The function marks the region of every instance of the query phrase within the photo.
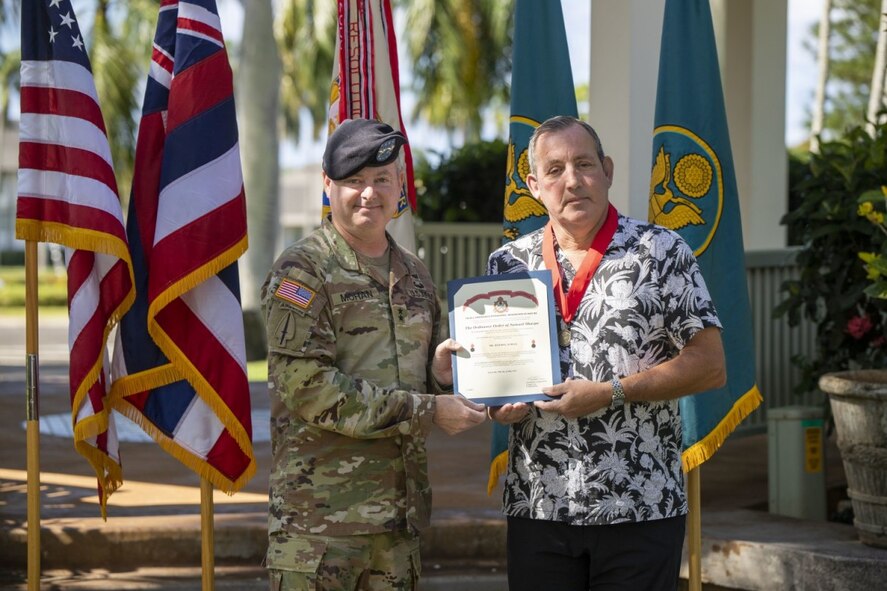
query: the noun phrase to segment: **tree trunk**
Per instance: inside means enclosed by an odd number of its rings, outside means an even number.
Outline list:
[[[243,305],[248,360],[263,358],[265,351],[264,330],[259,311],[260,303],[259,290],[272,263],[278,247],[279,225],[279,143],[278,132],[279,92],[281,80],[281,63],[273,32],[272,0],[243,0],[244,14],[240,61],[236,77],[236,92],[240,137],[240,148],[245,183],[249,246],[247,253],[241,260],[240,273],[241,295]]]
[[[811,152],[818,153],[819,149],[819,135],[822,131],[824,118],[824,106],[826,95],[826,87],[828,79],[829,63],[829,45],[831,0],[823,0],[822,14],[820,19],[818,53],[819,72],[811,124],[810,148]]]
[[[887,0],[882,0],[881,11],[878,28],[878,39],[867,113],[867,119],[866,128],[870,135],[874,136],[878,115],[883,105],[885,69],[887,65]]]

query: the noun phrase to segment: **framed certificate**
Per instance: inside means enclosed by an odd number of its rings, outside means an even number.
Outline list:
[[[448,282],[448,295],[450,336],[464,347],[455,355],[453,368],[454,390],[470,400],[492,406],[515,402],[552,399],[541,393],[541,388],[561,382],[556,335],[556,328],[551,273],[546,270],[453,280]]]

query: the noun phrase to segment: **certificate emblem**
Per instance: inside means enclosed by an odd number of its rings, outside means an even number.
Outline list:
[[[495,300],[494,305],[494,310],[498,313],[504,313],[508,311],[508,304],[501,295]]]

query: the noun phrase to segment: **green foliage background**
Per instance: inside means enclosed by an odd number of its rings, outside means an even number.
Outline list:
[[[808,391],[815,388],[817,376],[827,372],[847,369],[887,367],[887,300],[870,297],[865,291],[871,284],[858,253],[879,250],[884,238],[875,226],[857,213],[860,196],[887,184],[887,124],[880,124],[873,138],[861,126],[850,129],[840,140],[821,143],[819,154],[810,154],[809,161],[795,160],[789,168],[793,177],[790,197],[792,205],[782,221],[788,228],[791,239],[802,246],[797,258],[800,274],[798,279],[785,282],[781,288],[786,297],[775,310],[776,315],[788,315],[790,324],[796,325],[802,317],[815,322],[817,332],[817,351],[812,358],[798,357],[795,361],[805,377],[797,390]],[[848,332],[848,322],[865,317],[872,323],[870,330],[858,338]]]
[[[507,155],[507,145],[502,139],[467,144],[433,165],[425,155],[419,155],[415,164],[416,185],[419,217],[425,222],[455,222],[502,223]]]
[[[835,139],[851,128],[864,123],[874,67],[881,7],[881,0],[833,0],[830,16],[829,65],[827,95],[823,131],[823,138]],[[803,47],[817,59],[819,22],[811,26]]]

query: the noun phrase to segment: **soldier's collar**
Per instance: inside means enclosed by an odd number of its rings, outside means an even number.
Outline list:
[[[327,217],[322,221],[321,227],[330,247],[337,258],[342,268],[355,271],[360,271],[360,266],[356,253],[341,235],[332,223],[331,218]],[[395,281],[408,272],[406,266],[403,255],[393,238],[386,232],[386,238],[389,244],[391,270],[395,273]]]

